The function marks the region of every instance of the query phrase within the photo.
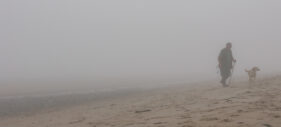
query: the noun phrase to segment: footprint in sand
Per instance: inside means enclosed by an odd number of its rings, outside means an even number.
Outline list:
[[[238,124],[244,124],[244,122],[238,122]]]
[[[277,114],[270,113],[269,116],[275,118],[281,118],[281,116]]]
[[[212,117],[208,118],[203,118],[199,120],[201,121],[215,121],[219,120],[219,119],[215,117]]]
[[[196,127],[196,123],[190,120],[180,123],[177,124],[179,125],[183,125],[180,127]]]
[[[156,124],[154,125],[166,124],[168,122],[157,122],[153,124]]]
[[[237,114],[233,114],[229,116],[232,117],[236,117],[241,116]]]
[[[223,119],[222,122],[229,123],[227,122],[232,122],[234,120],[228,119]]]
[[[272,127],[272,125],[268,124],[263,124],[263,126],[268,127]]]
[[[179,115],[180,119],[187,119],[192,118],[189,114],[185,114],[180,116]]]
[[[245,110],[240,110],[242,109],[236,111],[239,113],[245,112],[243,111]]]
[[[213,102],[213,104],[219,104],[221,102],[215,101],[217,102]]]

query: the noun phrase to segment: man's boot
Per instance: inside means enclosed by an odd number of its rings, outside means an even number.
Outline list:
[[[222,87],[227,87],[226,83],[226,79],[223,78],[221,81],[221,84],[224,86]]]

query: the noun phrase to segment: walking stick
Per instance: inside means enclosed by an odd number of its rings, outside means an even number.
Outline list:
[[[234,62],[233,67],[231,71],[229,82],[228,84],[230,85],[231,83],[232,78],[234,71],[234,67],[235,69],[236,62]]]

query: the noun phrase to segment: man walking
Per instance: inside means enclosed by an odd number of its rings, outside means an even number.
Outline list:
[[[232,45],[229,41],[226,45],[226,48],[222,49],[219,55],[218,59],[219,65],[221,76],[222,77],[221,82],[224,87],[227,87],[226,81],[231,75],[231,70],[233,67],[232,63],[237,61],[233,58],[231,47],[232,49]]]

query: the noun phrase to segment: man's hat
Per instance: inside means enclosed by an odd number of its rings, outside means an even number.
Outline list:
[[[233,45],[231,44],[233,43],[229,42],[225,45]]]

